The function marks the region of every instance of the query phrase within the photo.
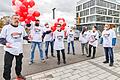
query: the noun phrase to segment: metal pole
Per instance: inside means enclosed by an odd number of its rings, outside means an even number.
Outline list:
[[[55,10],[56,8],[51,9],[53,10],[53,19],[55,19]]]

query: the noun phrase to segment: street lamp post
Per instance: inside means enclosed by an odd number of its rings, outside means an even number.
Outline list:
[[[53,13],[53,19],[55,19],[55,9],[57,8],[54,8],[52,9]]]

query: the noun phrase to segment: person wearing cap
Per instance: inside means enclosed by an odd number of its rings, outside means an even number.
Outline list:
[[[57,57],[58,61],[57,64],[60,65],[60,51],[62,53],[63,63],[66,64],[65,50],[64,43],[64,32],[65,31],[61,30],[61,24],[58,24],[57,27],[56,31],[53,33],[53,39],[55,40],[54,44],[54,48],[57,52]]]
[[[93,55],[91,59],[94,59],[95,57],[96,51],[97,45],[98,47],[99,34],[97,30],[97,27],[95,26],[93,26],[91,33],[90,31],[89,40],[89,53],[87,57],[91,57],[91,50],[93,47]]]
[[[87,56],[88,54],[88,42],[89,36],[89,32],[87,28],[88,27],[83,27],[82,32],[80,34],[79,40],[81,44],[82,50],[82,55],[84,55],[84,47],[86,51]]]
[[[34,62],[34,54],[36,46],[37,44],[39,51],[40,56],[39,54],[40,58],[40,59],[43,63],[44,61],[45,63],[44,56],[42,48],[43,35],[44,35],[43,27],[40,26],[40,22],[41,21],[37,20],[36,19],[35,24],[30,31],[30,35],[29,36],[31,40],[31,46],[30,59],[29,65],[33,64]]]
[[[51,47],[51,56],[54,57],[55,57],[53,53],[54,51],[53,47],[54,43],[53,36],[53,32],[49,32],[51,33],[46,34],[44,38],[45,46],[45,55],[47,60],[48,58],[48,53],[49,43]],[[46,23],[44,28],[44,32],[52,31],[51,30],[51,29],[48,23]]]
[[[70,43],[72,45],[73,55],[75,55],[74,42],[74,32],[73,28],[70,28],[69,32],[68,30],[66,34],[67,36],[68,48],[68,54],[70,54]]]

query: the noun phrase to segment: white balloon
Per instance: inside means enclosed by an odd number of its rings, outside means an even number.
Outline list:
[[[15,12],[19,10],[19,7],[16,6],[12,6],[13,11]]]
[[[15,3],[16,6],[19,7],[22,5],[22,2],[18,0],[16,0]]]

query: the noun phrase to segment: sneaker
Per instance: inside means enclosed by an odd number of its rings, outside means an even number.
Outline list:
[[[48,56],[45,58],[48,59]]]
[[[75,55],[75,53],[72,54]]]
[[[50,56],[54,57],[56,56],[52,55]]]
[[[63,61],[64,64],[66,64],[66,61]]]
[[[42,61],[42,63],[45,63],[46,62],[43,58]]]
[[[19,80],[26,80],[26,78],[24,76],[20,75],[19,76],[18,75],[16,79]]]
[[[57,64],[60,65],[60,61],[58,61]]]
[[[87,57],[91,57],[89,54]]]
[[[108,65],[112,67],[113,65],[113,63],[111,63]]]
[[[105,61],[103,62],[104,64],[109,63],[109,61]]]
[[[96,58],[94,57],[90,58],[92,59]]]
[[[33,61],[30,61],[29,64],[30,65],[34,63]]]

